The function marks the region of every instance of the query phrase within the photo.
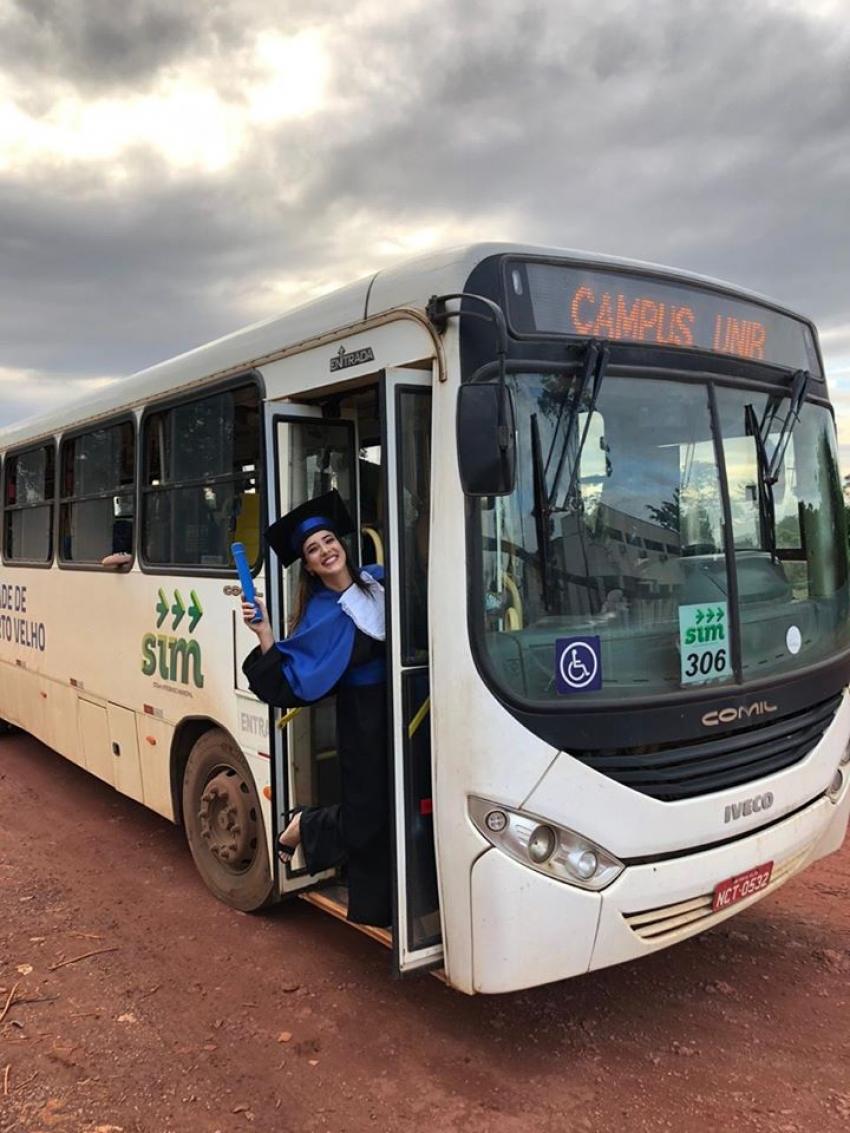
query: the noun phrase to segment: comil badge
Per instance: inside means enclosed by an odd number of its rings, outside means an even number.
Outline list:
[[[602,686],[602,671],[600,638],[597,636],[557,638],[555,652],[555,679],[557,691],[562,694],[600,690]]]

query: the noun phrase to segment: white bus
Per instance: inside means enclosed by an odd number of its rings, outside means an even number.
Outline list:
[[[390,943],[396,972],[441,966],[450,985],[469,993],[521,989],[643,956],[709,928],[766,895],[843,842],[850,810],[848,754],[850,637],[847,540],[833,418],[814,326],[762,298],[686,273],[603,257],[512,245],[478,245],[417,260],[118,382],[89,399],[0,432],[3,510],[0,585],[0,715],[144,805],[183,826],[200,874],[215,896],[245,911],[294,893],[344,916],[344,876],[307,877],[298,857],[285,868],[272,852],[289,806],[334,801],[338,788],[332,701],[293,713],[268,708],[249,692],[240,665],[255,639],[241,622],[230,542],[245,543],[275,625],[285,625],[291,596],[277,560],[262,545],[263,526],[297,504],[335,486],[359,520],[359,558],[386,566],[395,897]],[[102,565],[114,553],[132,559],[123,569]]]

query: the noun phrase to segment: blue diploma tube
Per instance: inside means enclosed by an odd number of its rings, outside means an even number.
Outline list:
[[[244,544],[240,542],[233,542],[231,546],[231,551],[238,573],[242,590],[245,600],[254,604],[256,613],[252,620],[252,624],[262,621],[262,615],[256,604],[256,598],[252,575],[246,554]]]

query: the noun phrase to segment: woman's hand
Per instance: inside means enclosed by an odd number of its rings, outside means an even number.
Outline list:
[[[243,594],[241,603],[243,620],[249,629],[253,631],[258,637],[260,646],[264,654],[274,645],[274,636],[264,602],[257,597],[254,602],[245,601]],[[262,615],[260,620],[254,621],[257,611]]]
[[[133,559],[132,554],[121,552],[114,552],[102,559],[100,564],[106,567],[113,567],[119,569],[132,563]]]

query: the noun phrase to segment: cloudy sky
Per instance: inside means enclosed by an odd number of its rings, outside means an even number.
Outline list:
[[[850,464],[850,0],[301,0],[0,0],[0,424],[18,419],[418,252],[481,238],[517,239],[629,256],[696,270],[759,290],[816,319],[842,421],[846,472]]]

